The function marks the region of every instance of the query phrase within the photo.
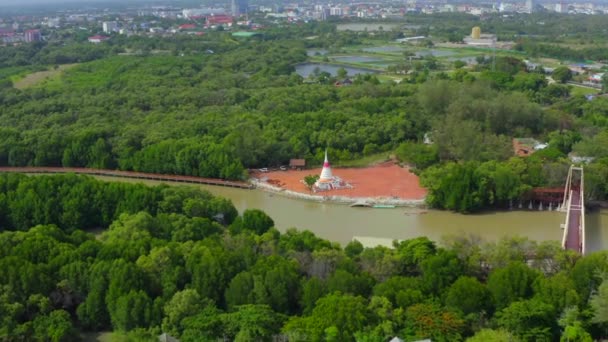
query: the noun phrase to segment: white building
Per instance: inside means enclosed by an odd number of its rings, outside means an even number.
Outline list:
[[[330,9],[330,15],[333,16],[343,16],[343,9],[339,7],[333,7],[331,8]]]
[[[112,21],[113,22],[103,22],[102,25],[104,34],[105,33],[112,33],[118,31],[118,25],[116,22]]]
[[[195,17],[201,17],[211,15],[224,15],[226,12],[226,10],[221,8],[197,8],[193,9],[183,9],[182,12],[183,17],[189,19]]]

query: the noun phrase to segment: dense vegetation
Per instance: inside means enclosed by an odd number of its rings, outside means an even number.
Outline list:
[[[584,341],[606,335],[608,319],[604,306],[608,298],[608,281],[601,277],[608,269],[608,254],[599,252],[582,258],[551,243],[537,244],[519,237],[488,244],[468,238],[450,238],[442,248],[424,237],[395,243],[395,248],[366,248],[354,241],[343,249],[306,231],[289,230],[281,235],[273,226],[273,220],[259,210],[247,210],[240,216],[229,202],[193,188],[105,183],[86,177],[70,175],[29,177],[18,175],[0,176],[0,265],[4,273],[0,280],[0,339],[7,341],[78,341],[79,331],[114,331],[126,340],[150,341],[163,331],[186,341],[208,341],[220,338],[238,341],[269,341],[282,335],[292,341],[384,341],[395,336],[410,339],[431,338],[435,341],[459,341],[471,336],[471,341],[550,341],[555,340]],[[78,228],[104,228],[98,239]]]
[[[0,95],[0,166],[82,166],[236,179],[247,178],[246,169],[282,165],[292,158],[306,158],[309,164],[319,164],[327,146],[333,161],[350,160],[381,152],[395,151],[401,160],[415,166],[430,191],[429,202],[432,206],[466,212],[504,205],[524,198],[532,187],[562,185],[570,152],[595,158],[587,170],[587,197],[602,200],[608,198],[608,149],[606,131],[608,101],[602,97],[589,102],[582,96],[574,96],[567,84],[549,84],[541,70],[528,70],[519,58],[500,56],[493,60],[479,56],[475,68],[449,70],[432,58],[417,62],[401,83],[381,82],[374,76],[358,76],[351,87],[335,87],[331,75],[322,73],[303,79],[293,71],[295,65],[306,60],[305,46],[318,46],[334,49],[372,39],[386,39],[396,32],[384,32],[373,36],[366,32],[337,32],[332,24],[312,24],[295,27],[274,27],[252,40],[234,41],[228,33],[214,32],[202,37],[179,37],[174,40],[137,37],[115,37],[105,47],[83,46],[75,36],[73,44],[24,45],[3,50],[0,60],[5,66]],[[84,62],[45,83],[21,90],[11,87],[11,77],[49,63],[62,63],[46,57],[64,55],[70,51],[80,57],[79,49],[105,49],[101,55],[75,61]],[[549,143],[550,147],[525,160],[512,158],[512,137],[533,137]],[[435,143],[430,147],[420,144],[426,134]],[[454,17],[465,26],[470,18]],[[125,50],[131,55],[117,56]],[[414,16],[411,20],[428,20]]]

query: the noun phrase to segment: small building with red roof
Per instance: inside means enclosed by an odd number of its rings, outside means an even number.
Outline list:
[[[206,17],[206,21],[207,25],[222,25],[231,26],[233,22],[233,17],[228,15],[212,15]]]
[[[196,29],[196,25],[194,24],[183,24],[179,26],[179,29],[182,30],[191,30]]]
[[[91,43],[97,44],[105,41],[109,39],[109,37],[100,35],[96,35],[88,38],[88,41]]]

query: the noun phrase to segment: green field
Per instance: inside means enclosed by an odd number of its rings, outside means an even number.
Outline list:
[[[24,75],[14,77],[13,83],[15,88],[19,89],[23,89],[38,85],[44,82],[53,80],[63,74],[64,71],[70,69],[78,64],[66,64],[48,70],[40,71]]]
[[[573,85],[571,89],[571,95],[575,96],[578,95],[584,95],[597,94],[601,91],[599,89],[589,88],[590,87],[575,86]]]
[[[388,152],[382,152],[363,157],[359,159],[345,161],[341,161],[333,164],[338,167],[365,167],[376,164],[384,162],[390,160],[391,156],[394,153],[390,151]]]

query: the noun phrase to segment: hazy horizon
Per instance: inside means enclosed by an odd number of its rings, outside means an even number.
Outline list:
[[[128,3],[143,3],[141,2],[154,3],[162,2],[165,3],[170,3],[177,2],[175,3],[188,2],[194,2],[196,1],[180,0],[0,0],[0,7],[5,6],[15,7],[20,6],[43,5],[59,5],[68,4],[72,5],[77,4],[89,5],[90,4],[101,5],[105,4]]]
[[[0,6],[13,6],[26,5],[30,5],[45,4],[43,5],[57,4],[59,5],[69,3],[71,4],[76,3],[111,3],[120,2],[120,0],[0,0]],[[128,0],[131,1],[138,1],[136,0]]]
[[[54,7],[68,7],[73,9],[79,7],[88,7],[93,6],[97,7],[110,6],[128,6],[131,4],[148,4],[153,5],[164,4],[168,4],[180,6],[191,6],[202,5],[205,1],[197,0],[0,0],[0,8],[4,8],[13,12],[13,14],[21,8],[30,12],[36,6],[40,6],[42,10],[48,10]]]

